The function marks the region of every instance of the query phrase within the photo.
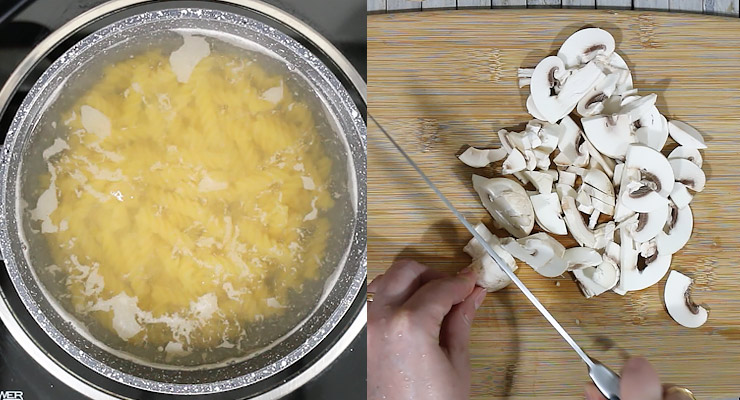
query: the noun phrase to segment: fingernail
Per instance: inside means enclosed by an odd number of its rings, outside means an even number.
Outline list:
[[[463,269],[458,272],[458,275],[462,275],[470,273],[472,270],[470,266],[467,267]]]
[[[486,296],[487,292],[484,288],[480,288],[478,293],[475,299],[475,303],[474,304],[476,310],[480,307],[484,300]]]

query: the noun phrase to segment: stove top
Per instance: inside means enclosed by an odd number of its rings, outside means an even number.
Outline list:
[[[99,0],[2,0],[0,6],[0,86],[4,83],[21,60],[47,35],[74,17],[104,2]],[[310,25],[335,45],[366,80],[366,8],[364,0],[263,0],[287,11]],[[0,322],[0,399],[76,399],[82,396],[52,376],[26,353],[10,334],[4,325]],[[341,356],[321,375],[285,398],[290,400],[309,399],[361,399],[366,397],[366,330],[361,333]],[[20,88],[22,95],[15,98],[22,99],[31,84],[26,84]],[[5,290],[12,290],[12,285],[4,280],[1,287]],[[6,112],[13,113],[18,104],[11,105]],[[4,139],[6,127],[2,125],[0,133]],[[1,279],[7,280],[7,274],[2,274]],[[144,393],[140,398],[149,397]]]

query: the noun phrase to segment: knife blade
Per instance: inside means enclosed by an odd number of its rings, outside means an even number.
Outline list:
[[[471,223],[456,208],[393,138],[390,134],[372,115],[368,113],[369,117],[392,144],[448,208],[481,245],[503,271],[516,285],[525,296],[581,358],[588,368],[589,377],[605,397],[610,400],[619,400],[619,376],[609,368],[589,356],[585,352],[575,341],[536,297],[493,249],[487,241],[476,231]]]

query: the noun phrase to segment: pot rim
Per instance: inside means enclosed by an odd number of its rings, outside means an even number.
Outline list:
[[[359,261],[360,265],[345,296],[322,327],[307,341],[286,356],[258,371],[226,380],[204,384],[166,383],[153,381],[121,372],[90,358],[85,359],[84,354],[59,333],[53,325],[40,323],[38,318],[47,319],[29,294],[19,278],[12,281],[28,310],[47,334],[76,359],[97,372],[127,385],[157,392],[172,393],[204,394],[243,387],[276,374],[304,356],[326,337],[347,312],[364,284],[366,276],[366,252],[365,170],[355,171],[358,176],[358,207],[352,247],[362,247],[353,260]],[[154,2],[153,0],[115,0],[97,7],[72,20],[47,38],[21,63],[0,93],[0,103],[4,109],[7,104],[7,100],[28,71],[51,47],[87,23],[124,8]],[[268,15],[283,23],[290,22],[299,25],[289,25],[313,41],[317,40],[322,43],[319,48],[329,54],[356,87],[366,103],[366,85],[348,61],[325,39],[300,21],[276,8],[254,0],[220,0],[220,2],[242,6]],[[364,311],[359,314],[347,332],[352,332],[349,338],[344,337],[313,365],[291,380],[293,385],[283,385],[290,390],[277,395],[285,395],[318,374],[323,368],[313,369],[315,365],[331,363],[360,331],[366,320]],[[309,54],[324,78],[354,106],[349,96],[336,78],[324,64],[297,42],[274,28],[270,32],[291,44],[293,50],[299,49]],[[46,370],[55,370],[66,384],[71,376],[76,384],[71,386],[79,391],[81,385],[87,393],[93,388],[62,368],[47,368],[47,359],[56,367],[61,367],[37,347],[31,350],[23,346]],[[7,325],[19,327],[13,331],[23,331],[4,300],[0,306],[0,315]],[[0,236],[3,253],[13,255],[8,238],[10,234],[6,221],[0,220]],[[0,177],[4,183],[8,175],[10,146],[3,150],[3,164]],[[362,148],[366,150],[366,127],[360,116],[352,120],[359,128]],[[19,272],[15,260],[11,257],[6,263],[11,278]],[[17,137],[13,133],[19,128],[15,117],[7,139],[12,144]],[[244,378],[270,368],[270,374],[254,380]],[[90,39],[93,34],[78,42],[75,47]],[[54,64],[43,73],[47,74],[54,69]],[[30,345],[34,341],[18,340]],[[360,162],[365,163],[365,156],[363,152]],[[110,25],[121,24],[126,18]],[[52,333],[63,339],[62,344]],[[24,104],[32,97],[30,92]],[[96,397],[105,392],[95,392]],[[92,367],[93,362],[101,365]],[[248,17],[237,16],[251,21]],[[6,208],[4,201],[0,207]],[[5,198],[5,185],[2,193]],[[341,59],[335,60],[336,54]]]

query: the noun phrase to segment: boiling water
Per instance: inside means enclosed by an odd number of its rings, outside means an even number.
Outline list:
[[[216,363],[253,354],[276,342],[309,315],[321,297],[327,279],[337,270],[350,240],[354,211],[352,172],[345,145],[333,121],[302,76],[265,52],[199,33],[163,31],[131,40],[109,49],[105,57],[82,66],[67,82],[45,111],[25,149],[20,186],[24,234],[28,245],[27,258],[46,290],[65,311],[101,343],[146,362],[188,366]],[[251,179],[228,170],[211,171],[233,149],[214,147],[212,141],[193,140],[160,148],[160,153],[145,156],[159,161],[147,164],[148,170],[137,176],[140,165],[129,165],[139,154],[126,153],[127,146],[140,146],[142,142],[157,141],[161,132],[201,130],[212,139],[223,126],[218,120],[243,115],[242,120],[255,124],[254,113],[281,114],[269,106],[279,104],[287,110],[305,105],[314,122],[305,128],[316,134],[312,140],[292,146],[296,154],[259,154],[262,163],[252,166],[251,174],[262,177],[276,165],[288,163],[295,175],[301,175],[298,203],[305,203],[299,238],[283,244],[283,264],[243,258],[246,250],[231,252],[227,263],[201,261],[168,287],[151,288],[150,309],[141,309],[142,284],[174,272],[158,271],[171,263],[167,257],[185,260],[197,259],[192,251],[213,248],[215,255],[224,255],[227,239],[236,245],[259,247],[254,239],[236,240],[240,232],[231,223],[240,219],[259,221],[267,232],[276,218],[270,204],[260,204],[248,214],[239,207],[261,194],[244,188],[241,200],[228,191]],[[258,110],[232,105],[246,93],[233,93],[240,83],[213,88],[205,107],[219,103],[216,109],[187,105],[204,97],[202,87],[190,98],[160,82],[143,80],[145,85],[161,85],[159,93],[123,77],[121,86],[99,87],[121,65],[143,59],[150,58],[151,77],[159,77],[157,72],[167,68],[179,85],[197,85],[213,73],[228,76],[247,74],[255,81],[269,82],[267,87],[249,86],[259,90]],[[212,214],[192,217],[182,239],[175,246],[156,218],[169,218],[176,209],[186,214],[193,210],[212,210]],[[181,181],[161,183],[175,194],[198,192],[194,203],[156,201],[147,186],[153,178],[176,176]],[[206,285],[222,272],[218,267],[259,281],[252,286],[239,284],[244,277],[221,281],[217,291],[206,293],[181,282]],[[105,205],[139,201],[139,197],[153,200],[134,204],[149,211],[118,215]],[[292,157],[308,149],[331,162],[324,176],[311,156],[301,161]],[[133,111],[117,104],[128,104],[116,97],[141,96],[141,108]],[[99,254],[125,260],[112,269],[100,264]],[[260,134],[268,133],[262,151],[280,138],[263,125]],[[69,188],[77,171],[63,166],[84,167],[88,175]],[[115,224],[117,232],[101,241],[95,230],[105,231]],[[148,235],[156,231],[155,239],[140,244],[132,234]],[[80,223],[87,221],[84,235],[68,236],[68,232],[80,232]],[[171,304],[178,296],[190,301],[183,307]],[[224,311],[228,304],[232,318],[214,318]],[[316,272],[301,274],[311,262],[316,264]],[[314,253],[306,261],[312,243],[322,243]],[[240,153],[246,166],[255,154]],[[218,238],[205,234],[214,230],[227,233]],[[109,148],[102,147],[108,140],[119,140]],[[285,287],[275,277],[294,282]],[[222,132],[225,139],[241,132]],[[275,166],[274,175],[286,174]],[[117,281],[121,290],[109,289]],[[315,194],[324,189],[323,201]],[[176,110],[193,110],[180,116]],[[132,118],[138,126],[126,126]],[[195,245],[185,245],[189,237]],[[328,228],[320,229],[323,220]]]

